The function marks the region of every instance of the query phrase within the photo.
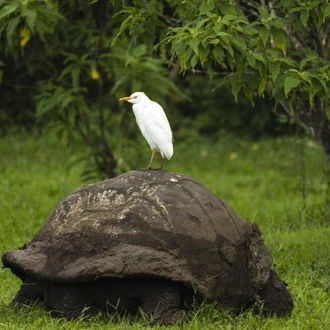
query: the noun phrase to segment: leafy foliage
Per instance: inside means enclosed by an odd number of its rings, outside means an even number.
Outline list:
[[[163,42],[170,45],[172,52],[172,59],[179,58],[182,70],[194,69],[200,64],[211,76],[219,65],[226,73],[231,82],[233,94],[237,100],[240,91],[244,92],[245,96],[252,101],[254,96],[263,96],[267,88],[271,91],[272,95],[278,102],[287,98],[294,104],[306,100],[312,104],[316,96],[327,106],[327,94],[329,86],[329,78],[326,73],[330,63],[328,57],[329,50],[325,47],[328,36],[327,32],[329,21],[330,4],[323,4],[317,1],[298,2],[286,0],[287,1],[268,1],[268,7],[263,6],[256,1],[251,1],[254,15],[249,21],[248,10],[243,6],[233,6],[232,1],[203,1],[196,5],[180,26],[170,28]],[[312,39],[315,29],[323,49],[313,47],[317,41]],[[179,10],[185,13],[189,11],[190,3],[184,2]],[[298,93],[300,98],[295,98]]]
[[[330,161],[330,122],[327,115],[330,111],[328,101],[330,82],[328,73],[329,65],[329,21],[330,3],[311,0],[306,1],[282,0],[270,0],[266,1],[250,0],[233,1],[229,0],[216,1],[212,0],[183,2],[174,0],[169,2],[174,10],[167,17],[168,26],[165,37],[160,41],[157,49],[171,62],[179,61],[182,72],[190,70],[194,72],[203,70],[213,77],[215,73],[221,74],[230,82],[233,95],[238,100],[242,94],[252,102],[257,98],[271,95],[277,103],[282,105],[291,120],[298,123],[311,133],[322,146]],[[136,32],[129,24],[123,25],[137,38]],[[160,18],[164,13],[159,13]]]
[[[91,0],[87,1],[35,0],[3,0],[0,5],[0,76],[6,101],[0,112],[3,117],[3,108],[14,107],[23,121],[27,118],[21,114],[30,113],[36,108],[40,121],[49,124],[58,131],[59,136],[69,139],[78,137],[88,145],[90,152],[88,156],[91,171],[86,169],[86,176],[111,177],[136,165],[139,158],[136,147],[132,141],[136,131],[133,121],[128,120],[128,108],[118,106],[118,98],[137,90],[147,90],[149,96],[170,108],[176,102],[178,110],[187,113],[191,107],[183,106],[181,89],[193,100],[196,108],[200,108],[207,103],[200,100],[204,96],[212,100],[212,107],[203,110],[205,114],[203,120],[193,126],[215,131],[214,122],[228,115],[229,111],[218,112],[224,102],[219,105],[219,100],[228,85],[237,102],[241,105],[244,97],[259,108],[258,99],[273,98],[278,106],[277,113],[285,112],[290,121],[304,127],[322,146],[330,161],[330,129],[328,96],[330,85],[328,72],[330,64],[329,55],[330,3],[311,0],[302,1],[286,0],[228,0],[180,1],[176,0],[122,1]],[[213,83],[206,83],[204,79],[194,78],[198,74],[207,74]],[[230,120],[219,122],[225,125],[238,119],[235,111]],[[196,86],[195,95],[187,89],[187,85]],[[178,119],[173,121],[173,127],[180,124]],[[255,111],[256,118],[262,118],[259,112]],[[240,120],[243,127],[246,121]]]
[[[110,12],[120,12],[117,4],[104,1],[70,1],[66,2],[46,0],[16,1],[6,0],[0,7],[1,37],[7,41],[1,46],[0,53],[5,54],[4,83],[15,87],[17,93],[24,84],[34,84],[25,86],[30,91],[23,96],[30,98],[31,105],[36,104],[36,113],[42,123],[55,130],[59,136],[69,141],[74,138],[82,139],[90,149],[83,178],[98,177],[111,177],[132,167],[136,167],[139,158],[137,146],[130,141],[134,133],[131,122],[128,118],[128,109],[119,106],[118,98],[135,90],[146,89],[151,96],[162,99],[175,90],[175,86],[169,78],[162,59],[151,57],[151,48],[141,44],[133,44],[124,32],[118,40],[120,16],[111,17]],[[122,157],[127,152],[131,157]],[[132,159],[131,163],[127,163],[126,159]]]

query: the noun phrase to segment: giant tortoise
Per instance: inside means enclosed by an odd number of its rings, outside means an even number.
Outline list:
[[[18,249],[5,252],[2,258],[3,264],[22,280],[23,284],[11,303],[17,305],[29,304],[38,299],[43,302],[53,314],[71,318],[78,317],[82,312],[86,315],[124,311],[134,313],[141,310],[158,322],[165,324],[173,323],[181,318],[182,310],[191,303],[193,297],[216,303],[221,309],[240,310],[246,307],[256,306],[255,302],[262,302],[262,312],[288,315],[293,307],[292,298],[286,286],[271,267],[272,258],[263,241],[257,225],[238,217],[227,204],[212,193],[201,184],[185,175],[158,170],[138,171],[126,173],[112,179],[87,185],[69,195],[57,205],[31,242]]]

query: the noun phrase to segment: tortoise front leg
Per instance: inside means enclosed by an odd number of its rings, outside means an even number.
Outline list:
[[[10,306],[19,307],[26,305],[30,305],[35,301],[39,299],[43,299],[43,286],[41,282],[34,279],[30,277],[28,277],[22,284],[20,289],[15,296],[12,301],[10,305]]]
[[[45,304],[47,308],[51,311],[52,316],[59,317],[64,317],[68,319],[75,319],[81,317],[88,317],[102,313],[103,315],[103,311],[94,304],[86,295],[83,289],[79,286],[70,285],[62,284],[49,284],[45,296]]]
[[[178,287],[174,285],[163,285],[165,286],[153,292],[147,292],[142,298],[142,302],[140,307],[143,313],[144,313],[154,322],[166,325],[170,325],[179,321],[182,319],[182,312],[180,309],[180,291]]]

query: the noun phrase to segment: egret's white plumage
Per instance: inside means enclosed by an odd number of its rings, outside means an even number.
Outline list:
[[[119,98],[122,101],[127,101],[133,104],[132,108],[138,125],[142,134],[147,141],[151,148],[152,153],[148,168],[151,168],[152,163],[155,151],[158,150],[161,155],[161,169],[162,167],[162,158],[170,159],[173,154],[173,141],[171,128],[163,108],[156,102],[150,100],[146,94],[142,92],[135,92],[131,96]]]

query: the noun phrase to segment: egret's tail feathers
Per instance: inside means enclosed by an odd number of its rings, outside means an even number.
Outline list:
[[[167,144],[166,148],[163,148],[161,151],[160,149],[161,155],[164,159],[165,156],[168,160],[170,160],[173,154],[173,145],[174,144],[171,143]]]

